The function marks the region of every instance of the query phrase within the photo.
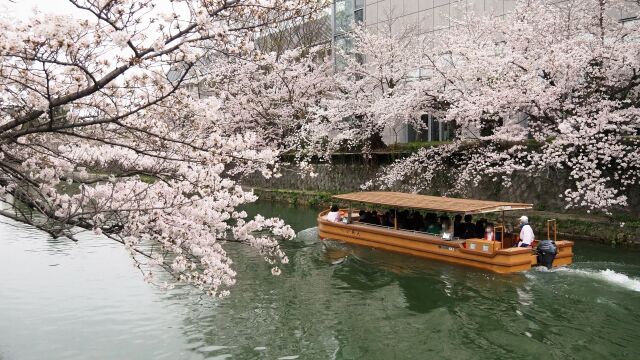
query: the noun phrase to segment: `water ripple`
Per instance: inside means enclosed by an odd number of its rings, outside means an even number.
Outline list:
[[[287,216],[297,216],[298,238],[282,245],[290,259],[281,276],[274,278],[256,250],[229,243],[226,249],[234,258],[239,280],[228,298],[221,300],[202,299],[196,290],[182,286],[166,293],[144,283],[123,248],[88,233],[77,243],[53,239],[32,229],[0,225],[0,359],[43,359],[126,358],[183,359],[229,358],[250,359],[478,359],[583,358],[634,359],[640,351],[636,338],[640,330],[639,290],[640,286],[640,257],[603,247],[575,246],[580,261],[566,269],[502,275],[336,243],[318,242],[314,213],[299,209]]]

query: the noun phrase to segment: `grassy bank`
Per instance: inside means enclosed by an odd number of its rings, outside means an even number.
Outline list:
[[[610,217],[584,214],[560,213],[536,210],[528,210],[530,211],[505,213],[505,221],[509,223],[517,223],[517,218],[523,214],[528,216],[533,227],[537,230],[538,238],[546,237],[546,221],[550,219],[556,219],[558,224],[558,237],[579,241],[593,241],[623,247],[640,248],[640,220],[614,216]],[[305,191],[285,189],[274,189],[254,188],[254,192],[263,200],[278,202],[292,206],[303,206],[321,209],[329,207],[332,203],[331,199],[332,193],[326,192]],[[498,221],[497,216],[491,217],[491,214],[486,214],[490,221]]]

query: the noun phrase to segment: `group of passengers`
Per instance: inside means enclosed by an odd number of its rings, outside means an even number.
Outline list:
[[[382,212],[360,209],[357,221],[361,223],[395,228],[397,223],[397,228],[400,229],[417,231],[440,235],[446,239],[459,238],[459,239],[482,238],[489,240],[501,240],[494,232],[494,224],[482,218],[473,223],[473,216],[469,214],[463,216],[459,214],[455,215],[453,223],[451,223],[449,216],[445,214],[439,216],[435,213],[429,212],[424,215],[418,211],[401,210],[395,214],[389,210]],[[521,247],[530,247],[534,239],[534,234],[526,216],[521,216],[520,221],[520,240],[516,246]],[[347,221],[347,217],[342,214],[337,205],[333,205],[326,217],[329,221],[338,222]]]
[[[462,239],[477,238],[486,238],[488,235],[490,240],[494,240],[493,229],[493,224],[489,222],[484,218],[477,220],[474,224],[472,215],[468,214],[464,216],[464,223],[463,216],[459,214],[454,217],[454,221],[452,224],[450,217],[445,214],[439,216],[435,213],[430,212],[423,215],[420,211],[416,211],[402,210],[397,213],[397,228],[401,229],[425,232],[431,234],[450,234],[454,237]],[[395,227],[394,220],[394,215],[392,211],[381,212],[365,210],[360,210],[358,221],[362,223],[390,227]]]
[[[358,220],[359,222],[369,224],[390,227],[394,227],[394,217],[393,215],[389,210],[379,214],[376,210],[370,211],[360,210]]]

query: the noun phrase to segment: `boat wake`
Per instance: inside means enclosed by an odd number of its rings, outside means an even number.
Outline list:
[[[296,240],[300,241],[306,244],[310,244],[318,242],[319,238],[318,232],[318,228],[316,227],[311,227],[313,228],[309,228],[299,231],[296,236]]]
[[[577,269],[567,268],[559,268],[550,271],[555,272],[566,272],[605,282],[625,288],[630,290],[640,292],[640,279],[634,278],[624,274],[609,269],[603,270]]]

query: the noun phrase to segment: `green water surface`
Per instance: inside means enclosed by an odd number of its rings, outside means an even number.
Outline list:
[[[227,246],[240,276],[229,298],[211,301],[188,287],[164,292],[145,283],[122,247],[100,237],[85,233],[77,244],[66,239],[54,239],[41,232],[3,218],[0,222],[0,359],[434,359],[640,359],[640,253],[587,243],[575,244],[575,264],[566,269],[502,275],[447,264],[336,244],[327,247],[318,241],[314,209],[282,207],[268,202],[250,205],[247,212],[284,217],[298,232],[297,239],[283,245],[291,260],[278,278],[271,275],[267,264],[253,250],[235,243]]]

